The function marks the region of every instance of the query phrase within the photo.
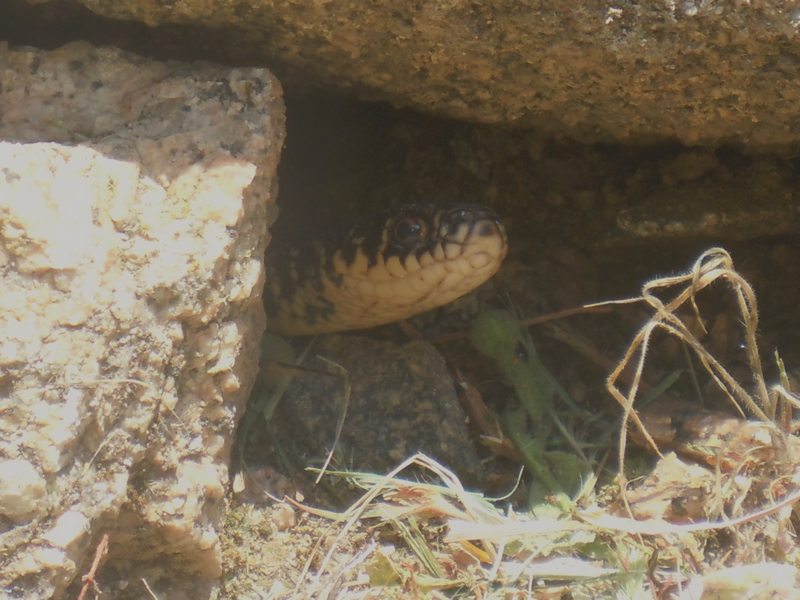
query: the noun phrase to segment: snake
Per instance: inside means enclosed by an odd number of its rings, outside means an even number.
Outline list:
[[[399,321],[446,304],[466,294],[486,281],[497,272],[508,251],[506,231],[499,217],[491,209],[473,204],[441,205],[416,203],[378,211],[359,220],[350,228],[339,234],[333,228],[310,239],[298,234],[274,238],[267,249],[264,303],[267,314],[267,330],[271,333],[290,336],[319,334],[364,329]]]

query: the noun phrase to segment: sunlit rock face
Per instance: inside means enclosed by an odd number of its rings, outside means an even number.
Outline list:
[[[109,533],[111,570],[119,569],[119,581],[147,576],[159,587],[159,573],[198,591],[211,586],[221,570],[217,534],[233,427],[255,376],[258,342],[265,323],[260,300],[267,217],[275,189],[275,170],[283,140],[283,109],[279,85],[266,70],[151,61],[120,51],[76,43],[51,52],[0,47],[0,352],[0,588],[19,598],[57,597],[86,567],[102,534]]]

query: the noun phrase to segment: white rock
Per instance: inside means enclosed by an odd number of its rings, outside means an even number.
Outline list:
[[[12,522],[31,522],[0,533],[0,588],[29,599],[59,597],[95,552],[89,538],[108,533],[112,550],[105,568],[122,579],[185,590],[189,597],[202,597],[216,585],[221,560],[217,537],[234,427],[257,371],[257,356],[240,349],[257,347],[264,325],[261,290],[269,206],[276,192],[275,173],[283,140],[283,111],[280,86],[266,70],[151,61],[113,48],[98,49],[82,42],[51,51],[10,48],[0,42],[0,258],[0,456],[26,459],[4,462],[0,472],[0,511]]]
[[[42,538],[57,547],[65,548],[88,533],[89,529],[89,521],[83,514],[77,511],[67,511],[60,516],[57,520],[55,526],[42,536]]]
[[[26,520],[39,511],[41,499],[46,495],[46,480],[34,465],[26,460],[18,459],[0,460],[0,514],[18,523]]]

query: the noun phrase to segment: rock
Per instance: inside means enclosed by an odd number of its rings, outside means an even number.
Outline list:
[[[453,380],[441,355],[428,342],[414,341],[401,345],[354,335],[325,335],[314,341],[307,359],[302,363],[304,372],[295,374],[280,403],[275,428],[283,447],[299,455],[299,466],[320,466],[336,439],[336,429],[344,407],[345,373],[350,392],[345,419],[335,456],[341,459],[335,464],[356,470],[385,473],[416,452],[423,452],[449,467],[466,481],[476,482],[480,475],[479,461],[466,426],[467,418],[458,400]],[[265,440],[251,445],[266,447]]]
[[[617,216],[617,225],[621,231],[635,237],[653,239],[670,239],[700,237],[731,240],[745,240],[778,235],[797,235],[800,231],[800,206],[798,202],[796,170],[789,164],[766,156],[732,173],[723,167],[711,169],[696,180],[681,182],[673,186],[666,182],[664,187],[644,198],[632,209],[621,211]],[[684,173],[692,169],[688,165]]]
[[[387,100],[395,104],[458,119],[535,128],[589,142],[645,143],[676,139],[688,145],[731,143],[764,147],[789,146],[800,139],[795,108],[800,100],[800,87],[786,84],[795,80],[800,49],[796,41],[800,24],[800,10],[789,0],[754,2],[687,1],[637,3],[575,0],[522,3],[512,1],[399,3],[388,0],[366,3],[231,0],[197,1],[79,0],[89,9],[112,19],[138,20],[151,27],[185,24],[216,35],[213,46],[218,60],[275,65],[279,74],[302,83],[354,90],[362,98]],[[182,46],[196,46],[197,32],[187,33]],[[166,43],[174,48],[174,40],[168,33]]]
[[[266,226],[275,192],[275,171],[283,139],[283,110],[280,86],[267,70],[152,61],[119,51],[77,43],[49,52],[0,46],[0,205],[0,480],[0,589],[15,597],[42,598],[57,596],[90,565],[98,539],[106,532],[110,540],[107,570],[136,597],[147,596],[141,577],[155,590],[180,589],[195,599],[210,593],[221,568],[217,536],[233,428],[254,379],[264,319],[260,301]]]
[[[707,573],[692,576],[678,600],[698,599],[703,600],[735,598],[747,598],[758,599],[783,598],[787,600],[796,600],[800,599],[797,583],[800,578],[800,572],[794,565],[777,562],[764,562],[740,564],[730,567],[711,570]]]
[[[14,460],[0,460],[0,515],[16,523],[22,522],[30,516],[39,512],[39,503],[46,494],[46,481],[35,465],[28,461],[20,459]]]

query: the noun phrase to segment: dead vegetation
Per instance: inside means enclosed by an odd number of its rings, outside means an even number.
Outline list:
[[[324,477],[343,478],[364,490],[359,500],[342,513],[317,510],[289,497],[284,501],[294,508],[316,543],[306,546],[299,573],[258,597],[275,598],[528,598],[751,598],[798,597],[798,516],[793,509],[800,498],[800,446],[793,430],[792,411],[799,401],[779,356],[774,357],[780,381],[768,383],[757,342],[758,313],[755,295],[724,249],[714,248],[703,253],[688,272],[647,282],[639,298],[623,301],[645,303],[651,314],[607,379],[607,389],[622,407],[622,428],[617,440],[617,464],[613,470],[592,459],[590,471],[583,470],[579,487],[564,497],[562,489],[521,507],[505,498],[491,499],[465,489],[454,473],[425,455],[412,456],[387,475],[330,470]],[[700,383],[708,380],[730,404],[732,411],[702,405],[703,398],[677,400],[644,382],[647,363],[658,360],[657,332],[673,337],[690,352],[698,396],[709,388]],[[747,363],[747,379],[734,377],[703,343],[707,329],[698,298],[711,286],[732,295]],[[490,446],[511,457],[520,443],[512,444],[497,427],[504,419],[483,413],[485,429],[494,433]],[[658,457],[645,467],[628,462],[630,440]],[[569,424],[573,410],[555,401],[554,416]],[[643,394],[652,400],[640,409]],[[546,450],[536,455],[546,461]]]

